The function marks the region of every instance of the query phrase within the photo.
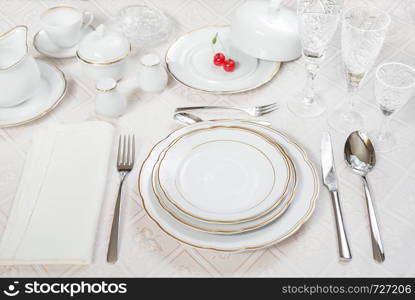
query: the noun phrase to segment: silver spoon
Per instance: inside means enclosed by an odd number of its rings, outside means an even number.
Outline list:
[[[369,138],[362,132],[356,131],[351,133],[347,139],[344,150],[346,162],[352,169],[356,173],[362,177],[365,193],[370,224],[373,256],[376,261],[381,262],[385,261],[385,256],[376,216],[373,204],[369,186],[366,176],[376,164],[376,157],[374,148]]]
[[[174,114],[173,118],[179,122],[184,124],[186,125],[190,125],[198,122],[202,122],[203,120],[195,115],[190,113],[183,112],[179,112]],[[270,122],[261,120],[246,120],[255,123],[266,126],[270,126],[271,124]]]
[[[180,112],[182,113],[175,113],[173,118],[181,123],[188,125],[203,121],[202,119],[192,114],[184,112]]]

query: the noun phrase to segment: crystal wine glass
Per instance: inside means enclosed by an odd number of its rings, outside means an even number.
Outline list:
[[[343,4],[343,0],[298,0],[297,14],[299,23],[300,35],[307,74],[307,82],[303,94],[299,97],[297,97],[288,102],[288,108],[296,115],[303,117],[314,117],[322,114],[325,110],[325,104],[323,99],[315,93],[314,86],[314,81],[319,69],[320,64],[324,58],[327,47],[335,32],[340,18],[340,15]]]
[[[392,150],[397,144],[395,135],[390,131],[388,126],[390,122],[392,114],[404,106],[413,95],[415,86],[415,69],[405,64],[392,62],[379,65],[376,71],[375,92],[375,96],[383,115],[383,119],[379,130],[374,132],[371,134],[375,143],[376,151],[381,152],[387,152]]]
[[[354,99],[359,89],[360,84],[375,62],[381,50],[390,22],[390,18],[388,14],[376,8],[370,7],[353,7],[344,12],[343,20],[341,41],[342,45],[342,57],[345,67],[346,79],[348,91],[349,105],[348,109],[335,111],[328,121],[331,127],[340,131],[347,133],[363,127],[363,118],[360,113],[355,110],[354,105]]]

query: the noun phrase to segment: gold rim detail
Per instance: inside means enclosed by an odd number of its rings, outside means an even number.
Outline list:
[[[288,175],[287,180],[284,185],[282,193],[272,206],[260,213],[256,215],[249,217],[241,219],[226,221],[214,219],[208,219],[196,216],[188,212],[182,207],[178,204],[169,198],[167,193],[160,184],[160,187],[167,200],[179,210],[183,213],[197,220],[212,223],[229,224],[233,223],[237,223],[249,221],[262,216],[268,213],[276,207],[284,198],[287,194],[290,181],[291,177],[291,172],[285,151],[279,145],[274,143],[269,139],[262,135],[252,130],[246,128],[235,126],[211,126],[213,127],[197,129],[193,131],[189,132],[182,136],[174,140],[163,152],[163,156],[159,155],[160,164],[160,168],[168,151],[178,142],[182,139],[190,135],[195,134],[201,131],[214,129],[221,128],[225,128],[243,130],[254,134],[263,139],[273,147],[275,147],[283,157],[288,171]],[[157,171],[157,178],[160,183],[159,171]],[[275,175],[275,169],[274,172]]]
[[[14,67],[20,63],[23,59],[25,59],[28,53],[28,42],[27,44],[28,27],[25,25],[19,25],[17,26],[16,26],[4,33],[0,35],[0,39],[1,39],[5,37],[14,31],[19,28],[23,28],[25,29],[26,39],[26,43],[25,41],[26,48],[25,53],[22,57],[22,58],[12,65],[6,68],[0,68],[0,71],[5,71],[10,69]]]
[[[180,128],[172,132],[163,139],[157,143],[150,149],[149,153],[143,162],[140,171],[138,179],[138,191],[143,207],[147,214],[158,226],[166,234],[176,240],[184,244],[197,248],[227,253],[251,250],[255,250],[267,247],[282,241],[294,234],[310,217],[315,208],[315,204],[319,193],[319,181],[316,170],[313,164],[309,159],[306,152],[300,144],[292,139],[284,133],[270,127],[253,122],[241,120],[237,120],[238,122],[245,123],[268,129],[280,135],[297,148],[302,155],[304,160],[311,170],[314,180],[314,191],[307,211],[304,215],[286,234],[279,238],[264,244],[256,246],[250,246],[238,248],[228,249],[217,248],[199,245],[189,242],[177,237],[164,228],[150,213],[147,208],[140,188],[140,184],[143,168],[145,164],[150,157],[154,149],[161,143],[182,128]],[[230,119],[220,119],[216,120],[207,121],[204,123],[223,121],[234,121]]]
[[[0,124],[0,128],[4,128],[18,126],[34,121],[41,118],[58,106],[65,95],[67,90],[67,82],[65,74],[57,67],[47,62],[41,61],[56,69],[60,74],[61,75],[64,82],[64,87],[62,91],[62,93],[53,104],[53,105],[48,108],[48,109],[33,117],[29,119],[19,122],[7,124]]]

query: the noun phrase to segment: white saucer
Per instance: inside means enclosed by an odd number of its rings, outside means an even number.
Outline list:
[[[78,46],[78,44],[72,47],[68,48],[63,48],[58,46],[50,40],[48,36],[44,30],[40,30],[42,31],[38,31],[34,37],[33,44],[36,50],[41,53],[49,57],[58,58],[68,58],[75,57]],[[92,26],[88,26],[88,27],[82,30],[81,39],[87,34],[94,30]]]
[[[36,60],[38,64],[41,75],[41,82],[38,91],[34,97],[14,107],[2,108],[0,106],[0,128],[22,125],[42,117],[57,106],[65,94],[67,85],[64,73],[56,67],[44,61]]]

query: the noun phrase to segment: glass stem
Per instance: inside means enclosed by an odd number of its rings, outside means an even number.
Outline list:
[[[357,95],[358,89],[358,85],[350,84],[348,87],[348,92],[349,106],[349,110],[350,112],[354,112],[355,108],[355,100]]]
[[[388,115],[388,114],[383,113],[383,116],[379,131],[379,138],[380,140],[384,139],[387,134],[389,129],[389,125],[391,120],[391,114]]]
[[[359,90],[360,83],[361,79],[362,81],[363,75],[359,74],[354,74],[346,70],[347,86],[349,105],[349,112],[354,112],[355,110],[355,102],[358,90]]]
[[[304,92],[304,103],[308,105],[310,105],[314,103],[315,99],[315,92],[314,85],[315,79],[319,69],[319,65],[311,59],[310,58],[306,58],[305,66],[306,68],[307,76],[307,80]]]

